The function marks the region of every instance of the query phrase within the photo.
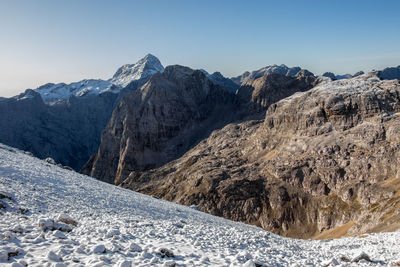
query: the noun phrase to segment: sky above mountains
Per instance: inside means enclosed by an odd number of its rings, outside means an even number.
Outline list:
[[[219,71],[225,76],[231,77],[272,64],[285,64],[289,66],[300,66],[320,75],[327,70],[338,74],[351,73],[400,65],[400,15],[400,1],[393,0],[381,1],[320,1],[316,0],[296,1],[186,1],[182,0],[156,1],[126,1],[76,0],[62,1],[40,0],[1,0],[0,8],[0,96],[10,96],[15,95],[27,88],[35,88],[47,82],[72,82],[87,78],[109,79],[121,65],[135,62],[148,53],[156,55],[164,65],[178,64],[205,69],[210,72]]]

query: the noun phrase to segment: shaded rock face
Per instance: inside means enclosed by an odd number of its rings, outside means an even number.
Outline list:
[[[16,97],[0,99],[0,142],[20,149],[29,151],[39,158],[51,157],[58,163],[72,167],[76,170],[80,170],[92,154],[96,152],[100,143],[100,136],[111,116],[112,112],[116,105],[123,96],[147,82],[153,74],[164,71],[160,61],[154,56],[149,54],[136,63],[124,65],[116,72],[112,79],[106,80],[85,80],[69,84],[46,84],[34,90],[29,89]]]
[[[379,71],[379,74],[378,74],[380,78],[385,80],[398,79],[400,80],[400,65],[396,67],[391,67],[383,69],[385,70]]]
[[[254,116],[264,116],[267,108],[272,104],[297,92],[307,91],[312,88],[318,83],[318,79],[310,73],[306,71],[297,73],[299,74],[295,77],[278,74],[266,74],[259,78],[247,82],[238,89],[237,95],[245,107],[244,110]]]
[[[116,94],[108,93],[97,96],[89,96],[81,98],[72,97],[68,101],[55,105],[49,106],[44,103],[40,94],[28,89],[25,93],[16,98],[11,98],[0,102],[0,142],[4,143],[17,148],[32,152],[36,157],[43,158],[51,157],[57,162],[79,170],[96,150],[100,142],[100,135],[111,115],[117,96]]]
[[[234,82],[230,79],[225,77],[219,72],[215,72],[212,74],[205,73],[208,78],[214,83],[223,87],[229,90],[230,92],[235,93],[239,87],[239,85]]]
[[[337,226],[348,226],[347,233],[386,230],[400,218],[400,177],[398,173],[400,140],[400,81],[382,81],[374,74],[366,74],[355,78],[324,83],[306,92],[296,94],[270,106],[264,120],[232,124],[216,131],[180,158],[159,168],[143,172],[133,172],[122,183],[123,187],[187,205],[196,205],[203,211],[231,219],[254,224],[282,235],[307,238],[314,237],[327,230],[334,231]]]
[[[210,81],[201,71],[196,71],[180,66],[169,66],[160,74],[153,75],[149,81],[139,89],[130,93],[121,100],[114,111],[111,119],[104,131],[101,138],[101,144],[98,151],[83,168],[82,172],[107,182],[117,184],[125,178],[132,172],[146,170],[158,167],[180,156],[199,141],[209,135],[212,130],[222,127],[235,118],[235,111],[238,105],[234,94]]]

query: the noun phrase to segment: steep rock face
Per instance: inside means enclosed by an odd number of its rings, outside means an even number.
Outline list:
[[[58,163],[69,166],[78,171],[96,150],[100,142],[100,135],[111,115],[117,95],[111,93],[107,93],[96,96],[92,95],[81,98],[72,97],[67,101],[50,106],[45,104],[42,100],[40,94],[32,90],[28,90],[16,98],[11,98],[0,102],[0,129],[0,140],[4,143],[20,149],[32,152],[36,156],[42,158],[51,157]]]
[[[289,76],[278,74],[272,74],[266,73],[261,77],[247,82],[238,89],[237,96],[246,107],[245,110],[249,112],[252,115],[259,115],[264,116],[267,108],[274,103],[297,92],[306,91],[314,87],[319,81],[312,73],[303,70],[295,76]]]
[[[236,100],[234,95],[224,88],[214,84],[200,71],[196,71],[180,66],[168,66],[162,74],[153,75],[149,81],[139,89],[129,94],[122,99],[114,111],[111,120],[102,134],[101,143],[98,151],[85,166],[81,172],[110,183],[118,183],[128,176],[132,171],[139,171],[154,168],[179,157],[200,140],[205,137],[213,130],[224,126],[235,117]]]
[[[29,89],[16,97],[0,100],[0,142],[7,144],[14,147],[32,152],[36,156],[40,158],[52,157],[58,163],[69,166],[78,171],[98,149],[101,133],[107,124],[116,105],[123,96],[147,82],[153,74],[163,71],[163,67],[157,58],[149,54],[134,64],[128,64],[121,67],[112,78],[106,81],[102,80],[85,80],[69,84],[49,84],[42,86],[35,90]]]
[[[144,172],[132,172],[121,186],[188,205],[197,205],[201,210],[231,219],[254,224],[279,234],[296,237],[315,237],[327,231],[333,235],[338,226],[342,234],[393,229],[398,228],[400,199],[400,177],[398,173],[400,140],[400,81],[382,81],[373,73],[350,79],[324,83],[309,91],[295,94],[269,107],[264,121],[250,121],[238,124],[231,124],[213,133],[182,157],[157,169]]]
[[[240,86],[230,79],[225,77],[219,72],[214,72],[213,74],[209,74],[208,72],[204,70],[199,70],[201,71],[215,84],[219,85],[229,90],[230,92],[235,93],[239,87]]]

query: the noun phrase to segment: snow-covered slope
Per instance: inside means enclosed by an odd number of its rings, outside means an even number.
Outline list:
[[[49,83],[39,87],[35,91],[41,94],[41,95],[45,103],[53,103],[58,101],[67,99],[72,95],[79,97],[90,94],[94,94],[97,95],[106,92],[117,93],[131,82],[147,79],[152,75],[158,72],[162,72],[164,68],[156,56],[149,54],[134,64],[127,64],[119,68],[112,78],[108,80],[94,79],[84,80],[68,84],[62,83],[57,84]]]
[[[356,266],[389,265],[400,260],[398,244],[400,236],[399,232],[368,235],[363,238],[345,238],[334,240],[317,241],[282,238],[256,227],[230,221],[202,213],[193,209],[164,201],[113,186],[62,168],[36,158],[0,143],[0,266],[7,266],[99,266],[254,266],[318,266],[351,265]]]

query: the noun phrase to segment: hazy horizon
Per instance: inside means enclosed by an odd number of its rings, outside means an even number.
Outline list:
[[[15,0],[0,2],[0,23],[6,27],[0,28],[0,96],[7,97],[16,95],[28,88],[34,89],[46,83],[73,82],[85,79],[109,79],[121,65],[136,62],[148,53],[156,55],[164,66],[175,64],[185,65],[195,69],[204,69],[211,73],[217,70],[227,77],[237,76],[246,71],[252,71],[268,65],[300,66],[318,75],[328,71],[341,74],[391,67],[400,65],[400,37],[398,33],[400,28],[400,2],[396,1],[337,1],[328,3],[316,0],[276,2],[272,1],[203,1],[199,2],[187,1],[50,1],[46,0],[32,1]]]

